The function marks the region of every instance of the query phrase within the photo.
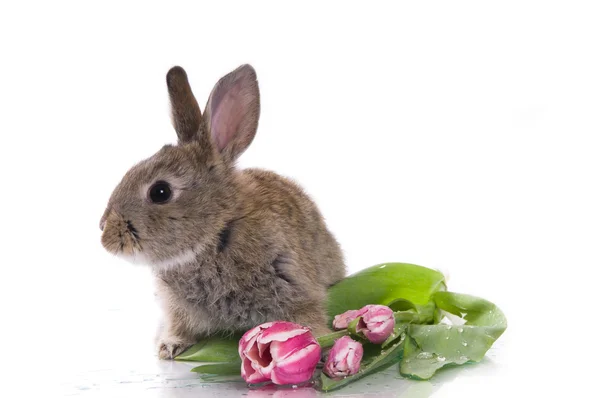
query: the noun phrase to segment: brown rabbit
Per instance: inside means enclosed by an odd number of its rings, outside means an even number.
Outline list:
[[[244,64],[219,80],[212,91],[203,115],[190,88],[186,73],[181,67],[173,67],[166,77],[171,103],[173,124],[178,137],[178,146],[166,145],[151,157],[137,164],[129,170],[112,194],[100,223],[103,246],[110,252],[151,266],[156,278],[159,298],[165,311],[165,324],[159,338],[159,358],[172,359],[203,337],[215,333],[242,332],[266,321],[287,320],[310,326],[317,335],[327,332],[325,305],[327,287],[343,278],[346,271],[340,247],[328,229],[317,207],[297,184],[272,172],[255,169],[236,170],[235,161],[253,141],[257,128],[260,110],[258,85],[254,68]]]

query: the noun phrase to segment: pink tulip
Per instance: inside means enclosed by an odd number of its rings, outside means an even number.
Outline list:
[[[242,361],[241,375],[247,383],[260,383],[270,381],[278,385],[291,384],[298,384],[309,380],[313,374],[321,354],[321,347],[307,327],[289,322],[277,321],[262,324],[246,332],[240,340],[238,350]]]
[[[381,305],[370,305],[366,312],[361,317],[356,328],[357,332],[362,332],[369,341],[376,344],[382,344],[392,334],[395,322],[393,311],[389,307]]]
[[[336,329],[343,329],[348,327],[349,323],[360,317],[356,330],[364,335],[371,343],[381,344],[390,336],[393,331],[395,321],[393,312],[389,307],[381,305],[367,305],[358,310],[350,310],[334,317],[333,326]]]
[[[358,372],[363,354],[363,348],[361,344],[348,336],[344,336],[335,341],[331,349],[323,370],[325,374],[333,378],[339,378],[352,375]]]

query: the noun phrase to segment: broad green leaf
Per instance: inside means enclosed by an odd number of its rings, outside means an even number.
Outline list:
[[[241,362],[235,363],[223,363],[200,365],[190,370],[197,373],[198,373],[203,381],[212,382],[223,382],[238,381],[243,382],[241,375]]]
[[[401,298],[405,307],[409,301],[413,306],[426,306],[435,292],[446,290],[444,275],[432,269],[416,265],[404,263],[386,263],[370,267],[351,275],[329,288],[327,308],[330,323],[334,316],[352,309],[357,309],[369,304],[379,304],[386,305],[399,302]]]
[[[191,371],[201,374],[208,375],[226,375],[224,376],[233,375],[241,376],[241,362],[235,363],[231,363],[221,363],[201,365],[193,368]]]
[[[403,351],[404,340],[400,339],[394,344],[385,349],[378,345],[368,343],[363,345],[364,352],[359,371],[354,375],[339,379],[334,379],[330,378],[323,373],[321,373],[319,387],[322,391],[330,391],[340,388],[361,378],[389,367],[401,360]]]
[[[402,362],[400,368],[400,373],[405,376],[418,379],[430,379],[438,369],[448,365],[460,365],[470,361],[479,362],[485,355],[494,342],[500,337],[506,328],[506,319],[501,311],[493,303],[477,297],[449,292],[438,292],[433,295],[433,299],[437,306],[441,309],[462,317],[467,321],[464,325],[454,325],[438,324],[434,325],[410,324],[407,334],[411,337],[407,341]]]
[[[219,337],[215,336],[201,341],[188,349],[174,359],[184,361],[213,362],[232,362],[239,363],[241,360],[238,351],[238,347],[239,337],[235,336],[229,337]]]

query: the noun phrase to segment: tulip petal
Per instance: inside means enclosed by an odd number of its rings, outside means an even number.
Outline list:
[[[298,384],[309,380],[313,374],[321,354],[321,347],[317,344],[311,344],[309,346],[297,351],[279,363],[273,369],[271,376],[273,383],[281,385],[290,384]]]
[[[363,318],[367,323],[379,323],[384,322],[389,319],[390,319],[390,315],[393,316],[393,314],[378,314],[371,316],[364,315]]]
[[[380,344],[384,342],[390,336],[393,331],[394,325],[395,323],[393,319],[391,319],[385,322],[380,325],[373,330],[366,331],[368,330],[363,331],[363,334],[372,342],[376,344]]]
[[[263,344],[269,343],[273,341],[285,341],[295,336],[309,332],[308,328],[300,325],[289,322],[273,322],[271,326],[267,329],[263,330],[260,334],[257,339],[258,343]]]
[[[291,338],[286,341],[273,341],[270,345],[270,352],[273,359],[275,361],[278,363],[297,351],[317,342],[311,333],[305,333]]]
[[[258,353],[261,358],[264,356],[265,352],[268,352],[270,345],[270,343],[262,344],[259,342],[258,341],[256,345],[258,349]]]
[[[268,328],[272,326],[273,322],[269,322],[257,326],[249,330],[241,337],[240,341],[246,342],[252,338],[253,337],[257,335],[263,330]]]
[[[346,358],[349,371],[350,369],[350,374],[354,374],[358,372],[363,355],[364,350],[362,344],[357,344],[352,347],[352,350]]]
[[[249,383],[259,383],[269,381],[269,377],[264,376],[261,372],[257,370],[252,366],[252,363],[249,359],[245,358],[242,363],[241,371],[241,375],[244,380]]]
[[[240,339],[238,347],[238,352],[243,359],[243,353],[248,350],[248,349],[255,341],[257,336],[263,329],[271,326],[273,322],[269,322],[255,327],[247,331]]]
[[[243,351],[243,355],[248,358],[252,361],[260,361],[261,359],[260,353],[258,349],[258,347],[255,341],[250,341],[248,345]]]
[[[391,322],[390,323],[388,319],[388,322],[370,323],[366,324],[368,328],[371,333],[380,333],[384,332],[388,327],[389,329],[389,325]]]

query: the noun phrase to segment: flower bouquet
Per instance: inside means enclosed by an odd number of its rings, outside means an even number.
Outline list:
[[[368,268],[347,277],[329,289],[327,306],[332,333],[315,337],[308,327],[283,320],[265,323],[245,332],[242,336],[212,337],[196,344],[178,356],[176,360],[206,362],[192,369],[205,381],[244,380],[251,386],[267,384],[301,386],[311,385],[324,392],[340,388],[359,379],[397,364],[399,373],[405,377],[422,380],[430,379],[442,367],[480,361],[492,345],[506,331],[507,321],[501,310],[492,303],[481,298],[447,291],[446,281],[440,272],[421,266],[403,263],[385,263]]]

